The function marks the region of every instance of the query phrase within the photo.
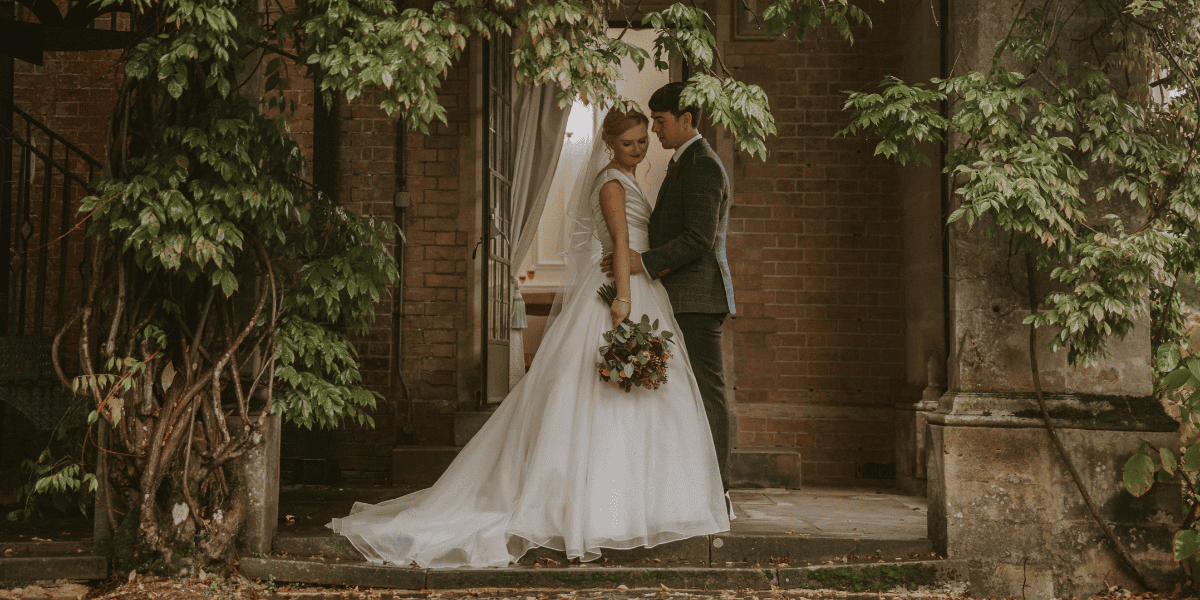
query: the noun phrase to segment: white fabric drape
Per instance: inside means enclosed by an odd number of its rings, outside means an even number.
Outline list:
[[[510,239],[516,240],[511,259],[513,266],[521,264],[532,245],[533,238],[547,200],[562,148],[571,106],[559,107],[556,98],[558,90],[555,86],[539,85],[535,86],[520,86],[515,106],[516,127],[513,183],[511,188],[513,213],[511,221],[513,228]]]
[[[514,108],[516,126],[513,182],[511,189],[512,207],[510,240],[515,240],[510,263],[515,267],[521,264],[530,249],[547,200],[561,152],[571,106],[559,107],[556,97],[557,87],[543,84],[535,86],[526,85],[519,88]],[[514,276],[509,362],[510,387],[515,385],[524,374],[524,354],[522,330],[527,322],[524,305],[516,285]]]

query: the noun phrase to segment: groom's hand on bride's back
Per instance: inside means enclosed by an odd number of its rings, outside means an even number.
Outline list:
[[[630,276],[639,274],[644,271],[644,267],[642,263],[640,253],[636,251],[630,250]],[[613,261],[613,254],[606,254],[600,262],[601,269],[609,278],[613,278],[614,274]]]

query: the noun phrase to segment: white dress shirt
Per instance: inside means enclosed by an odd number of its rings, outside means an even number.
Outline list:
[[[690,138],[690,139],[679,146],[675,151],[671,159],[673,161],[678,162],[678,159],[687,148],[702,137],[698,132],[694,137]]]

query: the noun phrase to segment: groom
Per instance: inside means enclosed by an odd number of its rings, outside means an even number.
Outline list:
[[[650,249],[643,253],[631,252],[631,275],[646,271],[652,278],[660,279],[668,294],[695,374],[712,433],[724,490],[728,492],[729,412],[722,370],[722,325],[728,314],[735,312],[734,294],[726,254],[727,223],[731,198],[729,182],[722,164],[714,151],[696,129],[702,112],[695,106],[681,107],[680,95],[686,83],[673,82],[657,90],[649,100],[654,132],[664,148],[675,150],[649,221]],[[607,275],[612,276],[611,255],[600,264]]]

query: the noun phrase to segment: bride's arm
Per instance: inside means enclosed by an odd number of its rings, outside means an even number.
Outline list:
[[[605,223],[613,243],[613,274],[616,300],[614,300],[610,308],[614,328],[627,318],[632,309],[630,291],[630,259],[629,240],[625,209],[625,192],[619,181],[612,180],[602,186],[599,196],[599,203]]]

